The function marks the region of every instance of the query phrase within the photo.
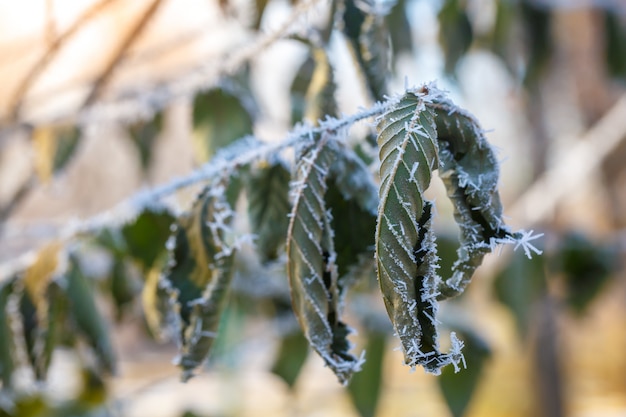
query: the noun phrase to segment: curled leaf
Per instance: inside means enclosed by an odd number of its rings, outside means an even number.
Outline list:
[[[230,223],[234,214],[226,200],[225,187],[221,184],[214,184],[204,189],[197,198],[190,212],[180,217],[176,225],[171,242],[172,255],[169,266],[160,279],[156,286],[157,305],[160,310],[161,318],[157,320],[166,326],[165,332],[177,340],[180,347],[180,355],[177,362],[183,370],[182,377],[185,381],[191,377],[193,372],[207,357],[217,334],[220,318],[224,308],[232,273],[232,266],[235,249],[230,241],[231,235]]]
[[[435,110],[439,145],[440,168],[439,174],[445,184],[448,195],[454,206],[454,217],[460,228],[460,246],[457,251],[458,257],[452,268],[452,276],[441,284],[438,299],[444,299],[460,294],[468,284],[476,268],[480,265],[485,254],[491,252],[497,244],[515,241],[519,237],[511,232],[502,219],[502,207],[498,191],[499,167],[495,154],[478,123],[472,116],[444,98],[439,97],[430,105]]]

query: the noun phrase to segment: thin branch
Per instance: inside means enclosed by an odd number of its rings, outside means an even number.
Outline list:
[[[10,217],[13,212],[19,205],[28,196],[35,186],[37,182],[35,175],[33,174],[24,182],[13,196],[11,200],[3,207],[0,208],[0,226]]]
[[[123,41],[111,60],[95,82],[90,92],[84,102],[82,108],[88,107],[98,100],[113,76],[115,71],[119,64],[124,58],[127,52],[143,31],[155,15],[159,8],[163,4],[162,0],[154,0],[139,19],[135,26],[131,30]]]
[[[509,212],[512,217],[524,224],[537,223],[549,219],[561,200],[581,186],[602,163],[626,138],[626,95],[623,95],[616,103],[579,141],[555,166],[548,170],[539,178],[533,184],[515,203]]]
[[[114,227],[128,222],[139,215],[144,209],[157,203],[162,199],[182,189],[222,175],[271,154],[275,154],[300,142],[304,139],[326,132],[339,132],[350,127],[359,121],[382,114],[394,103],[394,98],[384,102],[379,102],[370,108],[340,119],[330,118],[320,122],[319,127],[313,128],[307,125],[299,126],[280,142],[274,143],[263,143],[258,146],[248,148],[233,159],[220,158],[219,154],[213,160],[186,176],[175,179],[168,183],[149,190],[141,190],[109,210],[82,221],[70,222],[57,233],[55,240],[67,244],[79,236],[94,233],[106,227]],[[30,250],[0,265],[0,282],[25,269],[35,261],[38,250]]]
[[[14,122],[18,120],[25,95],[27,93],[38,78],[48,66],[68,40],[85,24],[100,12],[107,6],[117,0],[102,0],[88,9],[64,32],[53,41],[43,56],[35,63],[17,88],[13,96],[9,101],[9,108],[12,109],[9,119]]]
[[[208,59],[202,64],[184,76],[151,87],[147,86],[134,91],[121,92],[118,97],[106,102],[96,102],[79,111],[70,110],[49,118],[34,120],[20,120],[0,131],[0,143],[3,136],[8,136],[11,132],[29,124],[49,123],[68,124],[81,124],[115,122],[140,119],[160,110],[176,99],[190,96],[200,91],[206,90],[214,86],[220,78],[234,73],[247,62],[253,59],[270,46],[279,40],[289,37],[294,31],[294,27],[301,22],[301,18],[323,0],[308,0],[297,4],[284,24],[276,30],[259,36],[254,40],[246,42],[245,46],[237,50]]]

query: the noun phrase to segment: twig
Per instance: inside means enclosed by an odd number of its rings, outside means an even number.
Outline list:
[[[567,155],[560,159],[559,163],[547,171],[539,178],[533,184],[514,204],[510,211],[511,217],[524,224],[537,223],[549,219],[560,201],[583,183],[602,163],[626,137],[626,95],[623,95],[617,102],[580,140]]]
[[[115,53],[113,57],[95,82],[90,92],[84,102],[82,108],[85,108],[93,104],[100,96],[112,78],[113,75],[120,62],[124,59],[126,53],[132,45],[138,38],[156,13],[159,8],[162,4],[162,0],[154,0],[150,6],[146,10],[121,44],[119,48]]]
[[[286,22],[276,30],[269,33],[258,36],[256,40],[247,42],[245,46],[232,52],[209,59],[186,75],[171,81],[148,87],[143,87],[136,91],[130,91],[120,92],[117,97],[107,102],[96,102],[79,111],[71,110],[49,118],[33,120],[16,120],[13,125],[4,127],[5,133],[0,129],[0,137],[18,129],[21,125],[45,123],[58,124],[82,124],[116,122],[140,119],[161,109],[176,99],[189,96],[214,86],[221,77],[232,74],[242,66],[277,41],[288,37],[293,31],[293,27],[298,23],[300,18],[323,0],[307,0],[296,5]]]
[[[12,109],[10,119],[14,122],[18,120],[24,97],[34,83],[47,67],[64,45],[81,27],[95,16],[108,5],[117,0],[102,0],[88,9],[64,32],[53,41],[43,56],[35,63],[17,88],[12,98],[10,99],[8,108]]]
[[[90,234],[98,231],[106,227],[112,227],[126,223],[137,216],[147,207],[153,205],[163,198],[173,194],[179,190],[224,174],[270,154],[274,154],[295,145],[303,139],[326,132],[340,132],[361,120],[382,114],[393,102],[393,98],[385,102],[377,103],[369,109],[363,110],[355,114],[338,119],[330,118],[320,122],[319,127],[301,126],[297,128],[289,134],[279,143],[264,143],[248,149],[233,159],[225,159],[218,156],[187,176],[175,179],[168,183],[149,190],[141,190],[127,199],[121,202],[109,210],[82,221],[75,221],[71,222],[61,229],[54,240],[67,244],[80,235]],[[0,282],[27,268],[36,258],[37,250],[30,250],[0,265]]]
[[[33,189],[37,182],[35,175],[33,174],[24,182],[13,196],[11,200],[4,207],[0,208],[0,226],[9,218],[12,213],[19,205],[30,193],[32,189]],[[0,234],[3,232],[0,230]]]

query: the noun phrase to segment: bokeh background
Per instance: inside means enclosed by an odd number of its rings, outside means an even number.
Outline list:
[[[393,52],[388,83],[389,94],[402,93],[404,86],[433,81],[479,119],[501,160],[501,195],[510,225],[545,234],[536,244],[545,252],[531,260],[509,248],[488,257],[464,295],[442,306],[442,328],[457,330],[466,341],[467,370],[438,377],[404,367],[398,342],[390,333],[370,270],[348,300],[347,321],[359,331],[352,341],[367,349],[368,367],[347,391],[315,354],[308,353],[287,315],[276,304],[286,292],[280,267],[267,271],[252,259],[239,267],[240,281],[224,319],[221,333],[206,369],[186,384],[179,382],[179,371],[171,362],[176,353],[174,345],[157,343],[147,329],[140,302],[145,271],[107,245],[66,242],[71,226],[107,212],[130,196],[197,170],[223,141],[203,142],[194,123],[194,97],[201,91],[214,92],[214,131],[228,137],[252,133],[262,141],[281,141],[302,113],[303,93],[311,76],[310,47],[300,39],[329,27],[330,3],[320,0],[159,0],[31,0],[19,2],[0,0],[0,270],[3,282],[34,261],[38,251],[64,239],[65,244],[86,245],[80,260],[96,291],[98,309],[107,319],[118,366],[114,376],[96,367],[84,342],[55,349],[46,382],[38,382],[26,368],[18,377],[17,392],[3,382],[0,404],[19,404],[17,415],[212,416],[626,416],[626,191],[626,3],[620,0],[409,0],[363,4],[393,7],[385,19]],[[341,113],[351,114],[372,104],[340,24],[330,33],[329,54],[337,86],[336,97]],[[441,251],[453,251],[454,225],[442,185],[435,183],[429,193],[437,201]],[[191,187],[166,198],[166,206],[176,214],[187,207],[198,188]],[[364,143],[370,127],[365,123],[352,130],[353,144]],[[113,283],[119,278],[129,286],[121,297]],[[256,284],[267,291],[249,291]]]

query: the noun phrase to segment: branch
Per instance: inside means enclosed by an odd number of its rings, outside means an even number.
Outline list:
[[[35,63],[22,81],[18,86],[12,98],[10,99],[8,108],[12,109],[9,119],[14,122],[18,120],[25,95],[68,40],[85,24],[95,16],[108,5],[117,0],[102,0],[88,9],[64,32],[53,41],[43,56]]]
[[[128,222],[135,218],[146,208],[153,205],[165,197],[173,194],[179,190],[210,179],[218,177],[266,156],[277,153],[315,135],[325,132],[336,132],[349,128],[357,122],[384,113],[395,101],[391,99],[385,102],[377,103],[369,109],[365,109],[355,114],[338,119],[334,118],[329,118],[319,123],[319,127],[314,128],[304,125],[298,127],[287,135],[281,142],[273,143],[263,143],[258,146],[249,148],[242,152],[232,159],[227,159],[218,155],[212,160],[187,176],[175,179],[164,185],[140,191],[108,210],[85,220],[71,222],[61,229],[53,240],[57,240],[66,245],[81,235],[86,235],[94,233],[106,227],[114,227]],[[10,261],[0,264],[0,282],[27,268],[35,261],[38,250],[34,249],[15,257]]]
[[[159,8],[163,3],[162,0],[154,0],[151,4],[139,19],[139,20],[129,33],[113,56],[113,58],[108,64],[95,82],[89,94],[83,104],[82,108],[90,107],[100,96],[112,78],[113,75],[120,62],[124,59],[126,53],[132,45],[138,38],[156,13]]]
[[[567,155],[560,159],[558,164],[548,170],[521,196],[517,200],[510,211],[510,215],[518,221],[525,224],[536,223],[549,219],[553,214],[558,203],[565,197],[581,186],[602,163],[626,138],[626,95],[623,95],[617,102],[580,140]]]
[[[34,120],[16,120],[13,125],[5,127],[4,132],[0,129],[0,137],[28,124],[39,124],[43,123],[60,124],[81,124],[115,122],[140,119],[163,108],[176,99],[189,96],[208,89],[215,85],[220,78],[234,73],[245,64],[277,41],[289,37],[294,31],[294,27],[302,21],[301,17],[323,1],[321,0],[307,0],[296,5],[286,22],[275,31],[258,36],[256,40],[249,42],[242,48],[209,60],[184,76],[171,81],[155,85],[147,91],[135,92],[128,91],[121,93],[115,98],[107,102],[96,102],[78,111],[68,111],[49,118]]]

